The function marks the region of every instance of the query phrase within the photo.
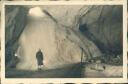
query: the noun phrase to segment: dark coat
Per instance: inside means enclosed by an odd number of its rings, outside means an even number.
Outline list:
[[[37,58],[38,65],[43,65],[43,53],[40,51],[39,50],[36,54],[36,58]]]

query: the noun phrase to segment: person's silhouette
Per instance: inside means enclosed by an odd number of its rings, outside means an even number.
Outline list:
[[[43,65],[43,54],[40,48],[36,54],[36,57],[38,65],[38,70],[42,70],[41,69]]]

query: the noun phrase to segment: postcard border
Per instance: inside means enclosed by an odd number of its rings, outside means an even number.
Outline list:
[[[2,25],[1,30],[2,31],[1,36],[1,47],[2,51],[0,52],[2,52],[1,63],[1,80],[3,84],[7,84],[22,83],[29,84],[31,80],[31,82],[32,84],[43,83],[123,83],[127,81],[127,73],[126,75],[127,71],[127,38],[126,40],[127,36],[127,17],[126,19],[127,13],[127,5],[126,1],[117,1],[119,2],[112,1],[114,2],[110,1],[103,1],[97,2],[99,1],[94,2],[86,1],[82,2],[84,1],[74,1],[76,2],[70,1],[56,1],[58,2],[54,1],[44,1],[46,2],[38,1],[39,2],[31,1],[27,2],[25,1],[21,1],[19,4],[19,1],[15,1],[11,2],[8,1],[4,2],[3,1],[2,7],[2,11],[1,20],[2,24],[0,25]],[[5,56],[4,58],[5,54],[5,45],[4,47],[5,41],[5,28],[4,30],[5,26],[5,5],[122,5],[123,7],[123,78],[5,78]]]

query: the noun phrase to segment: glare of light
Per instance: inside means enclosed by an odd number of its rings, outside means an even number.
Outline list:
[[[43,13],[41,8],[39,7],[35,7],[30,9],[29,10],[28,14],[31,16],[38,17],[44,17],[45,15],[45,13]]]

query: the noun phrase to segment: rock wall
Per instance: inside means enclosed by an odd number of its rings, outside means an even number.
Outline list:
[[[14,53],[15,53],[18,46],[18,41],[19,37],[23,31],[24,28],[26,24],[26,15],[27,17],[26,9],[22,7],[18,6],[6,6],[6,8],[5,13],[6,11],[5,18],[5,31],[6,29],[5,35],[6,33],[5,38],[6,55],[5,56],[6,64],[11,60],[14,55]]]
[[[118,54],[122,54],[123,38],[122,40],[123,36],[122,34],[123,30],[123,16],[122,12],[123,10],[122,6],[96,6],[90,10],[93,10],[91,11],[86,15],[82,17],[81,22],[80,28],[79,28],[81,32],[85,35],[91,40],[95,43],[102,52],[102,53],[113,54],[117,55]]]

